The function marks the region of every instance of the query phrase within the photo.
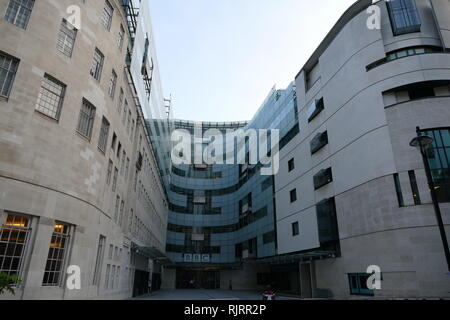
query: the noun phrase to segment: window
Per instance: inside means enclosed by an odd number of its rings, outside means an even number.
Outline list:
[[[60,27],[57,45],[57,49],[64,54],[69,57],[73,56],[72,55],[73,50],[76,37],[77,33],[77,29],[67,21],[68,20],[63,19]]]
[[[117,167],[115,167],[113,179],[112,190],[113,191],[115,192],[116,190],[117,185],[118,171]]]
[[[113,254],[114,246],[111,244],[110,243],[108,255],[108,259],[112,260],[113,256]]]
[[[406,57],[417,55],[435,53],[441,53],[443,52],[442,48],[438,47],[430,46],[424,47],[415,47],[405,48],[395,51],[393,51],[387,54],[386,58],[384,58],[368,65],[366,68],[367,71],[369,71],[388,62],[397,60]]]
[[[0,51],[0,96],[8,98],[12,87],[17,69],[19,64],[19,60]]]
[[[34,4],[34,0],[10,0],[8,7],[6,11],[5,18],[7,21],[21,28],[26,29],[29,21]]]
[[[292,223],[292,236],[296,236],[299,235],[299,222],[296,222]]]
[[[290,202],[292,203],[296,201],[297,200],[297,196],[296,189],[294,189],[290,191]]]
[[[114,131],[111,145],[111,149],[114,150],[115,150],[116,145],[117,141],[117,136],[115,132]]]
[[[129,109],[128,113],[127,124],[127,133],[130,133],[131,123],[131,112]]]
[[[122,107],[124,95],[124,92],[122,88],[120,88],[119,99],[119,100],[117,108],[119,115],[120,115]]]
[[[128,177],[128,173],[130,164],[130,160],[128,157],[127,159],[125,171],[125,179],[126,181]]]
[[[121,227],[122,224],[124,211],[124,204],[125,204],[123,200],[121,202],[119,215],[118,219],[118,223]]]
[[[408,172],[410,181],[411,187],[412,192],[415,205],[420,205],[421,203],[421,201],[419,191],[415,174],[414,170],[412,170]]]
[[[101,77],[102,70],[104,61],[104,56],[101,51],[97,48],[96,47],[94,54],[92,66],[90,72],[91,75],[98,81],[100,81]]]
[[[58,222],[56,222],[54,226],[54,230],[51,238],[50,247],[46,264],[43,281],[43,286],[59,286],[62,282],[62,277],[64,273],[65,268],[64,263],[67,250],[70,238],[69,231],[70,227],[66,224]]]
[[[112,171],[113,164],[112,160],[109,160],[109,162],[107,170],[107,178],[106,183],[109,187],[111,181]]]
[[[333,180],[332,173],[332,169],[330,168],[326,169],[324,169],[320,171],[313,177],[314,181],[314,185],[315,189],[316,190],[332,182]]]
[[[104,286],[106,290],[109,289],[109,285],[110,271],[111,267],[110,264],[107,264],[105,278],[105,284]]]
[[[408,92],[410,100],[422,99],[423,98],[434,97],[435,95],[435,93],[433,87],[427,86],[422,86],[420,87],[412,87],[412,88],[408,90]]]
[[[118,35],[117,45],[120,50],[122,50],[124,39],[125,31],[123,26],[121,23]]]
[[[310,145],[311,150],[311,154],[314,154],[320,150],[326,145],[328,144],[328,135],[326,130],[325,132],[321,133],[319,133],[311,140]]]
[[[111,27],[113,12],[114,10],[112,6],[109,2],[110,1],[105,1],[105,3],[101,18],[101,23],[105,28],[105,29],[109,31]]]
[[[115,273],[116,267],[114,266],[112,266],[112,269],[110,281],[110,289],[114,289],[115,284],[114,283],[115,277]]]
[[[95,116],[96,109],[90,102],[85,99],[83,99],[83,101],[80,113],[79,120],[77,128],[77,132],[89,139],[91,138],[92,132]]]
[[[120,171],[121,175],[124,175],[125,166],[126,158],[126,153],[124,150],[122,153],[122,157]]]
[[[293,158],[289,160],[288,165],[288,171],[290,172],[294,170],[295,169],[295,165],[294,158]]]
[[[321,99],[313,101],[308,108],[307,111],[308,122],[311,122],[323,109],[324,111],[324,100],[322,97]]]
[[[135,121],[136,120],[132,119],[131,132],[131,134],[130,138],[131,136],[131,141],[133,141],[134,133],[135,125]]]
[[[66,85],[47,74],[45,74],[43,79],[35,108],[39,112],[48,116],[54,119],[59,120],[61,110],[64,98],[66,87]]]
[[[115,206],[114,217],[114,221],[117,222],[118,220],[120,205],[120,198],[117,194],[116,199]]]
[[[354,295],[358,295],[373,296],[374,294],[373,290],[367,288],[367,282],[371,274],[363,273],[351,273],[353,274],[348,274],[350,290],[350,294]]]
[[[394,178],[395,188],[396,190],[399,207],[404,207],[404,201],[401,186],[399,176],[398,174],[394,174],[393,176]]]
[[[103,117],[102,121],[102,125],[100,131],[98,146],[98,147],[102,152],[106,152],[106,149],[108,140],[110,124],[108,120],[104,117]]]
[[[415,32],[420,32],[421,22],[419,14],[414,0],[392,0],[386,3],[388,8],[392,28],[394,36]]]
[[[126,117],[127,117],[128,107],[128,103],[126,99],[125,100],[124,108],[123,110],[123,114],[122,121],[123,125],[125,125]]]
[[[6,213],[4,216],[5,220],[0,227],[0,273],[4,273],[10,275],[15,275],[20,276],[31,231],[31,222],[29,218],[24,216],[10,213]],[[0,214],[0,220],[2,217]]]
[[[113,70],[112,69],[112,73],[110,81],[108,91],[108,95],[109,93],[110,97],[114,98],[115,91],[116,87],[117,79],[117,75],[115,71]]]
[[[339,240],[339,235],[337,222],[335,198],[327,198],[316,204],[316,212],[318,228],[319,241],[322,245]]]
[[[423,133],[433,138],[434,140],[432,147],[429,151],[427,156],[431,171],[433,180],[435,187],[437,199],[440,202],[450,202],[450,128],[442,128],[438,129],[431,129],[423,131]]]
[[[93,285],[99,286],[100,285],[101,271],[102,264],[106,239],[106,237],[101,235],[100,234],[98,244],[96,260],[94,272],[93,283]]]

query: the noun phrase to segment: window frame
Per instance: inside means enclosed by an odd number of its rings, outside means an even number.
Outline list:
[[[43,78],[41,84],[38,96],[35,106],[35,111],[59,122],[64,100],[67,87],[64,83],[47,73],[45,73]],[[50,101],[41,100],[41,95],[43,94],[42,90],[46,90],[46,91],[54,96],[57,96],[57,93],[54,92],[43,86],[47,79],[55,85],[59,85],[61,88],[61,92],[58,97],[59,99],[57,109],[54,116],[42,109],[51,110],[39,104],[41,101],[45,103]],[[48,94],[46,97],[49,98]]]
[[[58,35],[57,43],[57,47],[58,51],[62,53],[66,56],[70,58],[72,57],[74,49],[78,31],[76,27],[71,24],[70,22],[63,18],[60,27]],[[70,50],[70,52],[66,51],[68,41],[66,40],[68,39],[72,40]],[[72,29],[73,33],[73,38],[71,38],[71,36],[68,32],[72,31],[69,29]],[[63,34],[63,40],[60,39]],[[62,40],[62,46],[59,45]]]
[[[82,104],[80,111],[79,118],[76,130],[80,135],[84,137],[90,141],[92,136],[95,119],[96,113],[96,107],[86,99],[84,98],[83,97]],[[87,125],[85,125],[87,132],[83,132],[81,126],[82,122],[82,118],[83,114],[87,121]],[[89,113],[84,111],[83,109],[86,105],[87,107],[91,108]]]
[[[5,20],[18,27],[25,30],[27,29],[32,13],[34,7],[35,1],[36,0],[27,0],[31,2],[31,7],[28,7],[23,4],[23,1],[11,0],[10,0],[7,7],[6,6],[5,14],[4,16]],[[20,13],[23,12],[23,7],[28,14],[25,21],[24,25],[19,25],[17,22]],[[12,11],[13,5],[12,7],[13,2],[17,6],[17,10],[15,13],[13,21],[9,20],[12,18],[8,18],[8,12]]]
[[[3,63],[8,60],[9,60],[9,65],[8,69],[6,68],[1,64],[0,65],[0,72],[4,70],[6,71],[6,74],[2,84],[1,82],[0,85],[0,98],[9,99],[14,83],[15,79],[20,63],[20,59],[6,53],[7,52],[0,51],[0,58],[3,58]],[[2,94],[4,90],[7,79],[9,74],[11,74],[10,79],[10,85],[7,89],[7,91],[6,95]]]

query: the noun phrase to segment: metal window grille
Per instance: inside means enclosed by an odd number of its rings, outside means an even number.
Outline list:
[[[58,286],[62,283],[62,279],[64,274],[64,264],[70,238],[69,230],[70,230],[69,225],[58,222],[56,222],[54,226],[54,231],[51,238],[50,246],[43,279],[43,286]]]
[[[82,107],[81,108],[77,130],[79,133],[88,138],[90,138],[91,137],[94,120],[95,116],[96,108],[89,102],[85,99],[83,99]]]
[[[4,53],[0,52],[0,96],[9,97],[10,92],[13,84],[16,72],[19,64],[19,60],[15,58]]]
[[[92,66],[90,72],[90,73],[96,80],[100,81],[103,65],[104,60],[104,56],[99,49],[96,48],[94,54]]]
[[[105,3],[101,18],[101,22],[105,29],[109,31],[111,27],[112,18],[114,9],[113,8],[109,1],[105,1]]]
[[[93,285],[95,285],[99,286],[100,284],[101,272],[101,268],[103,259],[105,243],[106,241],[106,237],[101,235],[100,234],[99,238],[97,254],[95,268],[94,272]]]
[[[104,117],[103,117],[102,121],[102,125],[100,131],[98,146],[98,147],[101,151],[106,152],[106,148],[109,134],[110,124],[108,120]]]
[[[29,21],[34,4],[34,0],[10,0],[7,10],[6,9],[5,19],[11,23],[21,28],[26,29]]]
[[[76,37],[77,33],[77,29],[65,19],[63,19],[60,28],[57,44],[57,49],[64,54],[69,57],[73,56],[72,55],[73,50]]]
[[[113,69],[112,73],[109,86],[108,92],[111,97],[114,97],[116,87],[117,79],[117,75]]]
[[[48,116],[57,120],[59,119],[60,113],[62,106],[66,89],[66,85],[47,74],[45,74],[41,86],[36,105],[35,109],[40,112]]]
[[[6,213],[6,221],[0,228],[0,273],[4,273],[10,275],[20,275],[22,265],[24,260],[25,254],[31,231],[30,224],[30,219],[22,216]]]

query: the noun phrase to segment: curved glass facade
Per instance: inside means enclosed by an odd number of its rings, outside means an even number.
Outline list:
[[[238,265],[247,260],[276,256],[276,233],[273,176],[260,175],[261,164],[215,164],[211,165],[201,164],[184,164],[176,165],[172,163],[170,167],[170,181],[167,187],[170,201],[167,240],[167,254],[178,266],[189,267],[227,266]],[[202,130],[216,129],[223,133],[240,129],[280,129],[280,148],[298,133],[298,122],[295,87],[292,83],[286,90],[272,90],[255,116],[250,122],[232,122],[228,123],[196,122],[176,120],[171,123],[171,128],[188,130],[192,137],[192,150],[198,142],[194,136],[195,127],[201,126]]]

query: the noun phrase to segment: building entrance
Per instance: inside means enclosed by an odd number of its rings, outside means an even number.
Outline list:
[[[177,269],[176,274],[176,289],[220,289],[220,271],[216,270],[192,269]]]

